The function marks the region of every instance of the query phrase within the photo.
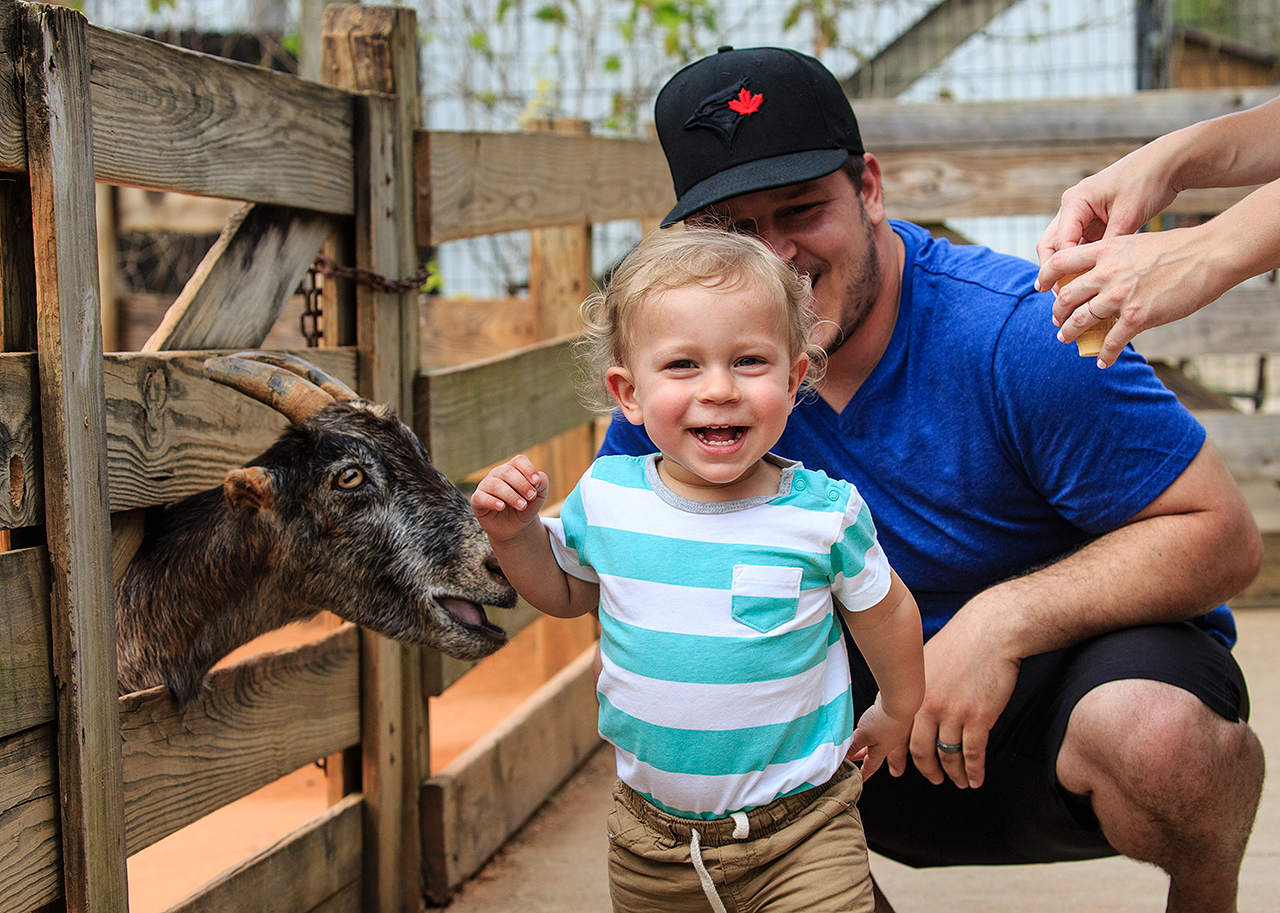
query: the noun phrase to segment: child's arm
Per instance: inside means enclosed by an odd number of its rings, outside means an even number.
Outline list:
[[[560,617],[576,617],[595,609],[599,600],[599,586],[569,575],[555,561],[547,531],[539,520],[538,512],[545,501],[549,483],[545,474],[538,471],[526,456],[519,455],[489,471],[472,495],[471,506],[487,535],[503,574],[524,599],[544,614]]]
[[[895,572],[891,572],[890,590],[879,603],[861,612],[852,612],[837,604],[853,638],[875,678],[880,690],[875,703],[859,719],[850,753],[851,758],[864,752],[862,773],[865,780],[887,759],[891,775],[898,776],[904,772],[913,719],[923,700],[925,688],[924,660],[921,619],[913,596]]]

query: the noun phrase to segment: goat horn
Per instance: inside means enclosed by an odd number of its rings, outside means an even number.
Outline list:
[[[216,382],[227,385],[283,414],[294,424],[300,424],[320,410],[335,401],[334,397],[309,380],[277,366],[235,356],[219,356],[205,360],[204,374]]]
[[[302,358],[281,352],[250,351],[238,353],[234,356],[273,365],[305,378],[331,395],[335,400],[346,402],[362,399],[359,395],[341,381]]]

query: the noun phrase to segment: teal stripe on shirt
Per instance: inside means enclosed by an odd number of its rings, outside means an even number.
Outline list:
[[[841,638],[841,630],[830,613],[815,625],[775,636],[742,638],[671,633],[639,628],[625,623],[602,611],[600,617],[602,632],[602,648],[610,661],[628,672],[654,679],[691,684],[742,684],[769,681],[798,675],[824,662],[829,648]]]
[[[602,736],[635,755],[641,762],[667,772],[708,776],[739,775],[763,770],[771,764],[786,763],[808,757],[825,745],[839,744],[852,735],[854,720],[851,700],[847,692],[828,704],[792,721],[755,727],[718,731],[704,731],[667,728],[642,721],[617,709],[600,694],[599,729]]]
[[[874,546],[876,533],[873,520],[869,509],[864,502],[854,524],[846,528],[843,538],[844,547],[832,550],[833,576],[842,572],[847,579],[855,577],[865,569],[867,551]],[[852,560],[846,566],[842,559],[845,555]]]
[[[817,554],[801,550],[731,542],[718,543],[676,538],[597,526],[592,529],[593,543],[583,558],[600,576],[620,576],[659,584],[727,590],[731,589],[734,565],[753,565],[802,568],[801,589],[812,589],[829,585],[832,579],[829,554]]]
[[[596,460],[590,469],[591,478],[622,487],[641,489],[651,489],[646,477],[646,467],[647,457],[607,456]]]

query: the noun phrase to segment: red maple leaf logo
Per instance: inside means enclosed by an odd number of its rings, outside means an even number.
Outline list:
[[[763,100],[763,94],[754,94],[744,87],[739,90],[738,96],[728,102],[728,107],[740,115],[748,115],[757,112]]]

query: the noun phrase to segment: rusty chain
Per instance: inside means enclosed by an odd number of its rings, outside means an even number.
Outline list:
[[[300,320],[300,329],[308,347],[318,347],[323,334],[319,275],[349,279],[377,291],[395,294],[402,294],[421,288],[430,274],[429,268],[424,265],[412,276],[391,280],[369,269],[341,265],[322,254],[315,257],[297,292],[303,297],[304,305]]]
[[[312,265],[312,269],[323,275],[349,279],[377,291],[395,294],[401,294],[419,289],[430,275],[430,269],[423,264],[413,276],[397,279],[389,279],[371,270],[365,268],[341,265],[324,255],[317,255]]]

